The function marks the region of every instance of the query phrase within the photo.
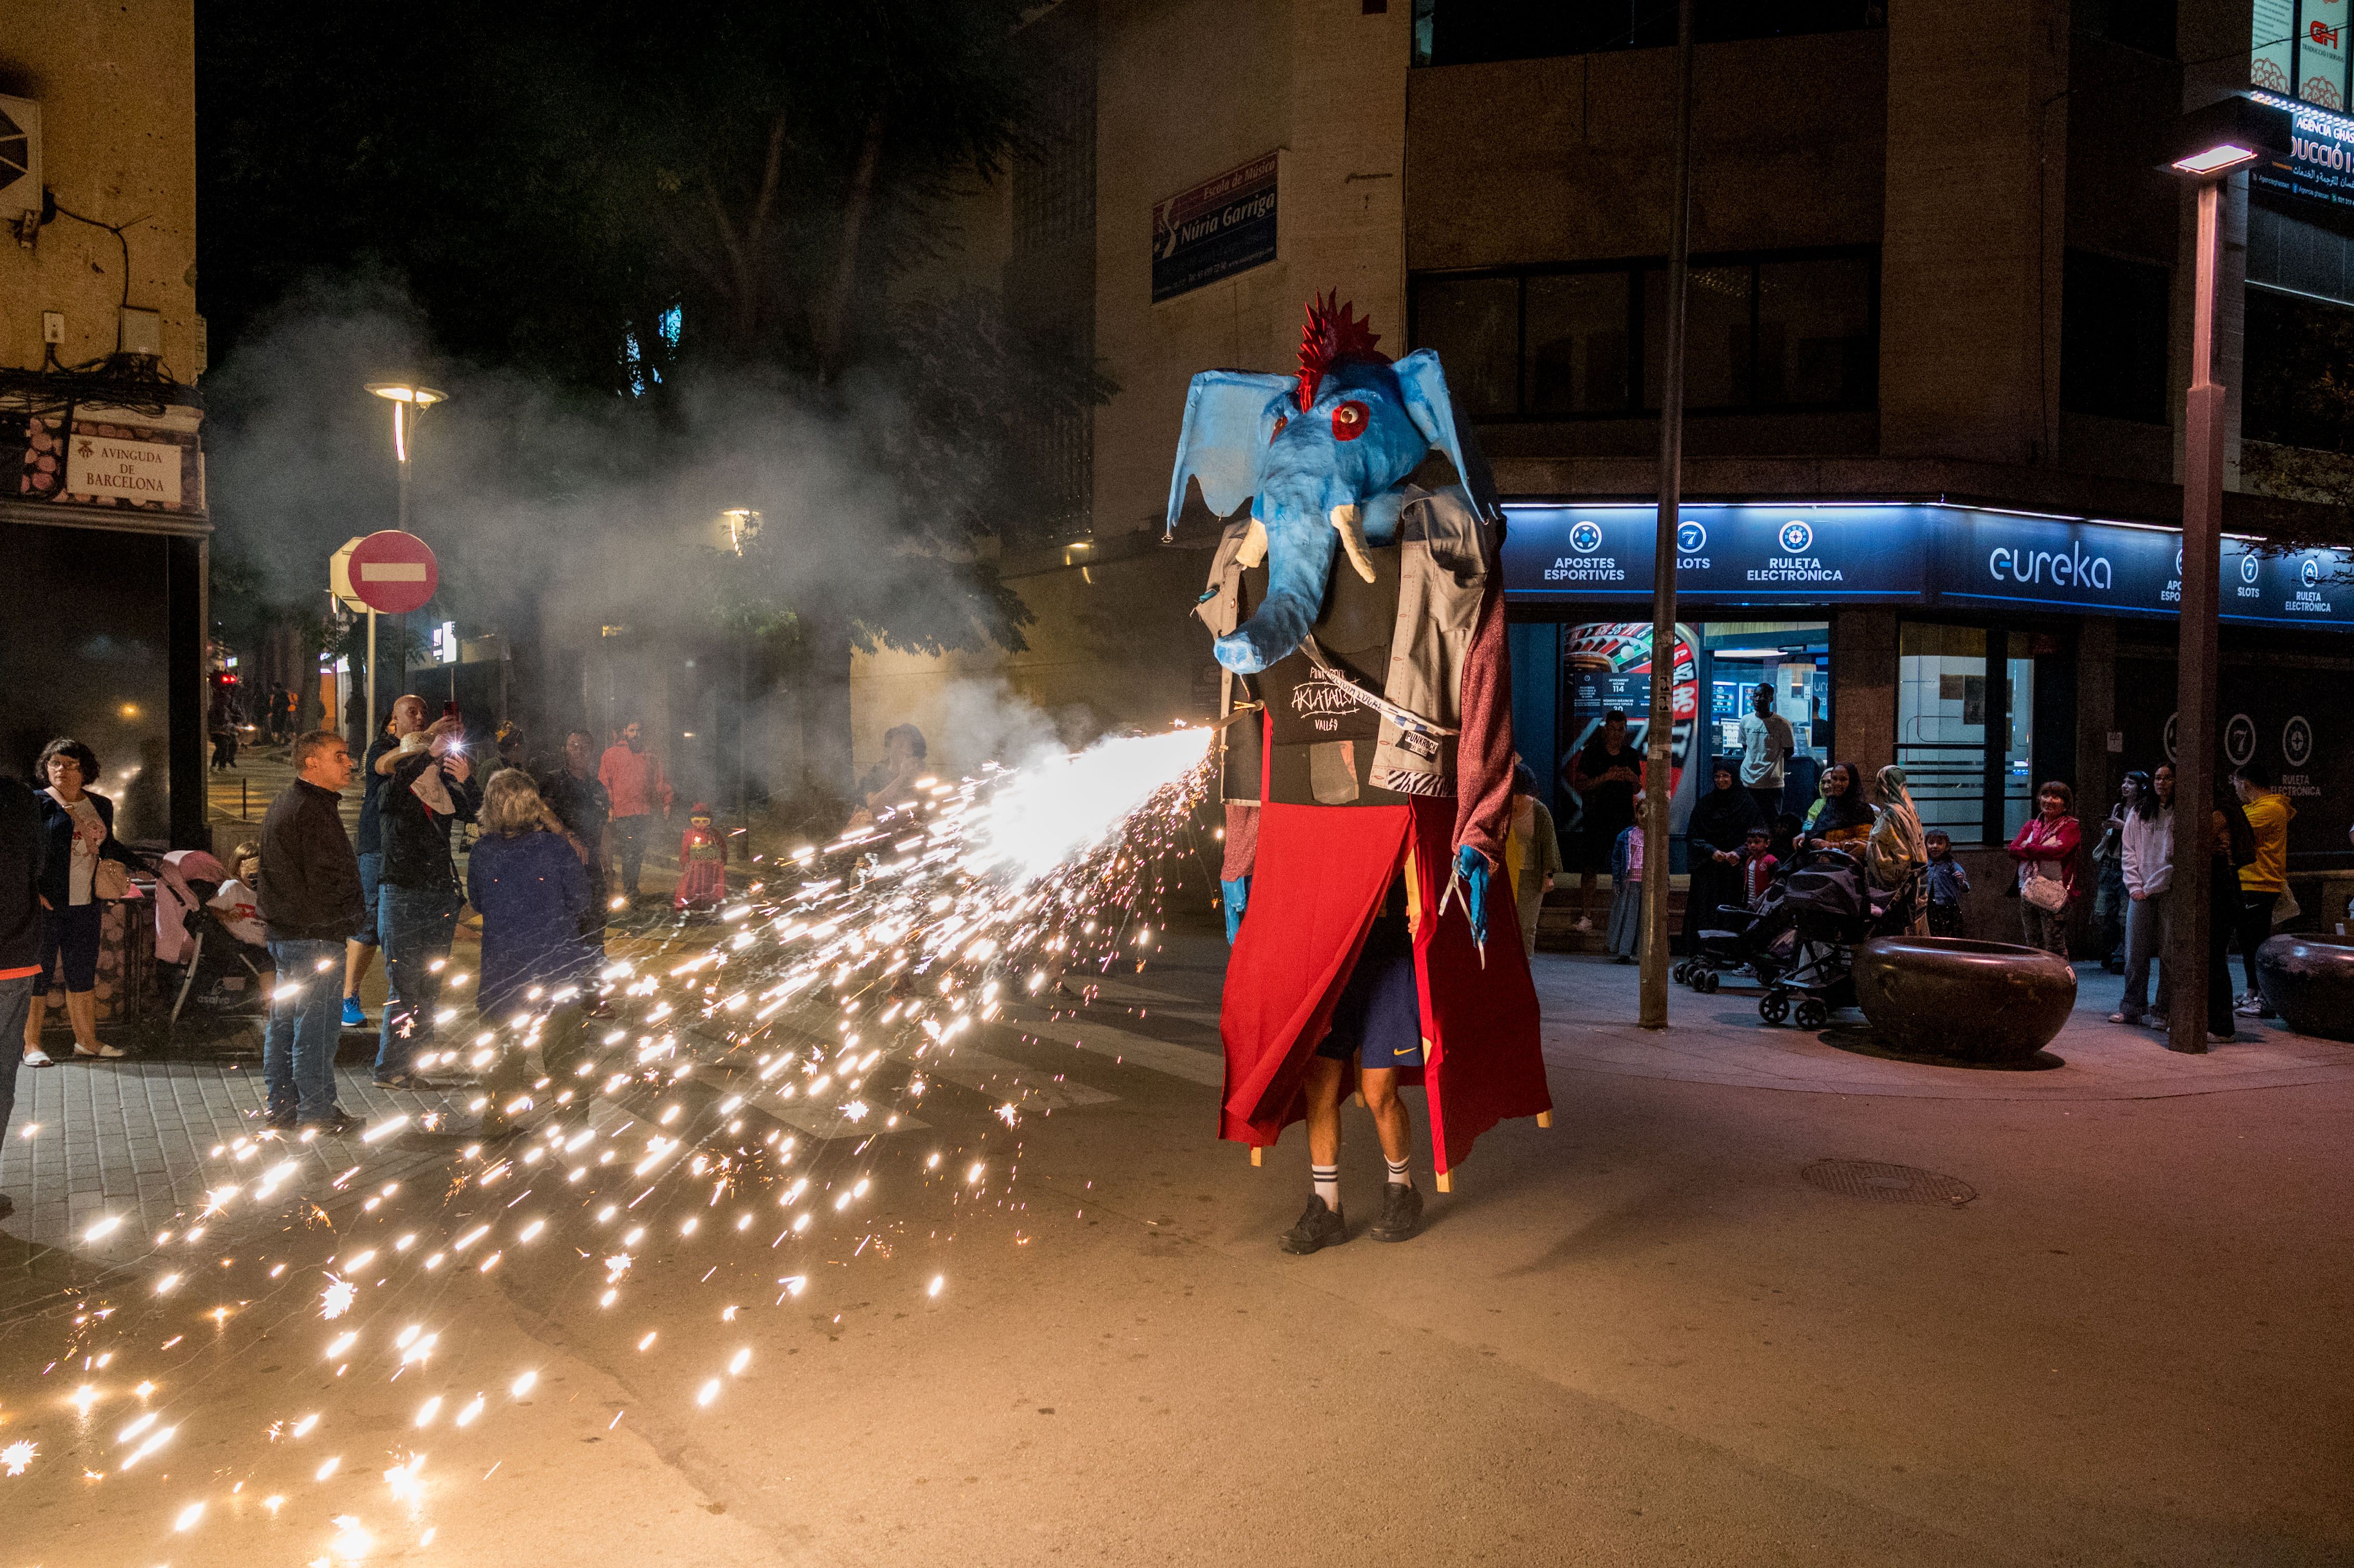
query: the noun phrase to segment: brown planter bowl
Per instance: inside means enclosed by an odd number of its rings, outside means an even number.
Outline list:
[[[2354,1042],[2354,941],[2304,935],[2278,935],[2263,941],[2256,955],[2260,991],[2267,1004],[2297,1033],[2332,1040]]]
[[[2019,1063],[2037,1054],[2062,1028],[2076,999],[2077,979],[2073,969],[2061,958],[2035,948],[1969,939],[1903,936],[1873,938],[1856,951],[1852,971],[1859,1004],[1876,1033],[1895,1051],[1908,1054],[1981,1062]]]

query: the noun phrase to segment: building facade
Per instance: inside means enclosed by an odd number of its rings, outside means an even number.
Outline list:
[[[208,524],[196,377],[203,368],[202,324],[196,312],[194,17],[188,0],[138,0],[106,7],[46,7],[0,0],[0,768],[25,775],[46,740],[69,733],[95,748],[123,838],[205,846],[206,610]]]
[[[2009,878],[2000,847],[2042,779],[2066,780],[2096,821],[2127,768],[2153,768],[2171,747],[2172,572],[2190,344],[2191,195],[2163,165],[2180,113],[2253,82],[2297,83],[2318,164],[2235,175],[2228,187],[2216,365],[2229,393],[2221,746],[2277,773],[2299,805],[2291,863],[2306,876],[2352,867],[2354,593],[2345,546],[2350,423],[2326,392],[2354,333],[2354,208],[2327,189],[2329,146],[2346,144],[2344,61],[2302,37],[2301,0],[2191,0],[2159,7],[2035,0],[1947,7],[1864,0],[1758,0],[1699,9],[1681,577],[1687,608],[1676,658],[1679,763],[1726,750],[1754,684],[1770,683],[1805,751],[1794,807],[1822,761],[1904,765],[1991,900]],[[1610,705],[1645,714],[1674,95],[1671,7],[1499,0],[1096,0],[1056,7],[1037,27],[1041,69],[1090,83],[1092,205],[1047,267],[1020,248],[1024,194],[1072,175],[1077,132],[1056,138],[971,206],[966,263],[1001,278],[1016,320],[1079,320],[1119,391],[1078,443],[1088,507],[1005,544],[1002,565],[1040,616],[1030,652],[1005,661],[862,660],[856,674],[861,759],[898,718],[952,720],[951,694],[990,669],[1072,731],[1205,712],[1214,693],[1206,640],[1187,620],[1214,528],[1194,497],[1172,547],[1160,531],[1187,377],[1204,367],[1288,368],[1306,299],[1329,288],[1369,313],[1387,351],[1434,347],[1479,428],[1513,518],[1508,564],[1519,743],[1569,822],[1568,760]],[[1679,768],[1685,802],[1705,768]]]

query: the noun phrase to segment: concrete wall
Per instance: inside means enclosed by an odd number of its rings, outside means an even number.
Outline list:
[[[2009,464],[2048,463],[2057,440],[2060,267],[2064,238],[2065,120],[2060,96],[2067,86],[2068,9],[2065,0],[1988,0],[1972,5],[1893,5],[1888,21],[1887,174],[1882,315],[1882,451],[1893,455],[1954,456]]]
[[[1405,131],[1409,6],[1365,16],[1356,0],[1129,0],[1102,5],[1099,18],[1097,340],[1098,357],[1122,391],[1097,414],[1096,530],[1105,535],[1160,524],[1188,380],[1201,368],[1231,367],[1282,372],[1295,367],[1303,306],[1310,294],[1332,288],[1371,317],[1386,350],[1403,351]],[[1154,203],[1276,148],[1283,152],[1278,181],[1278,258],[1273,262],[1157,305],[1150,302],[1150,220]]]
[[[0,0],[0,93],[36,100],[41,104],[45,145],[44,180],[62,207],[105,223],[145,219],[129,230],[130,303],[161,312],[164,364],[184,382],[196,375],[193,5],[190,0],[122,0],[104,6],[36,5],[27,0]],[[0,234],[0,365],[30,368],[43,364],[42,312],[63,312],[67,329],[58,357],[69,365],[113,351],[124,284],[122,249],[113,235],[61,216],[41,230],[33,249],[22,249],[11,234]]]

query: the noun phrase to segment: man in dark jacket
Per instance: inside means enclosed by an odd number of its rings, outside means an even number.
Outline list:
[[[601,952],[609,894],[603,842],[611,806],[610,796],[597,775],[599,758],[592,734],[577,728],[567,735],[564,766],[542,777],[538,784],[543,798],[563,824],[588,869],[594,899],[586,926],[593,929],[593,940]]]
[[[292,751],[298,777],[270,805],[262,826],[261,870],[257,901],[278,978],[264,1035],[264,1075],[269,1117],[273,1126],[340,1133],[356,1125],[335,1103],[334,1064],[340,1022],[341,988],[337,982],[345,939],[360,920],[362,906],[358,865],[339,813],[339,798],[353,778],[353,763],[344,739],[330,730],[301,736]]]
[[[402,749],[390,754],[377,791],[383,860],[378,890],[379,938],[393,1000],[384,1009],[374,1080],[380,1088],[423,1090],[434,1086],[410,1070],[417,1054],[433,1040],[442,981],[461,901],[448,841],[453,821],[475,820],[481,798],[461,740],[439,726],[405,736]]]
[[[46,838],[35,796],[24,783],[0,776],[0,1139],[4,1139],[13,1108],[16,1074],[24,1053],[19,1049],[33,989],[41,976],[43,908],[37,888],[46,855]],[[13,1213],[13,1201],[0,1193],[0,1218]]]
[[[379,809],[384,758],[398,749],[405,736],[426,728],[425,706],[420,697],[410,695],[398,699],[385,726],[368,745],[358,773],[362,797],[356,847],[365,906],[362,920],[347,944],[341,1022],[345,1028],[363,1028],[366,1022],[359,999],[360,989],[378,947],[377,890],[382,863]]]

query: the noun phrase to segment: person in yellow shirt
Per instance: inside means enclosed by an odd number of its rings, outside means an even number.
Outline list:
[[[2237,927],[2248,990],[2234,1009],[2241,1016],[2274,1017],[2264,1001],[2258,985],[2257,949],[2272,932],[2274,908],[2287,889],[2285,872],[2287,825],[2296,812],[2289,800],[2271,789],[2268,776],[2262,765],[2253,760],[2235,767],[2231,780],[2254,835],[2255,859],[2239,869],[2241,909]]]

